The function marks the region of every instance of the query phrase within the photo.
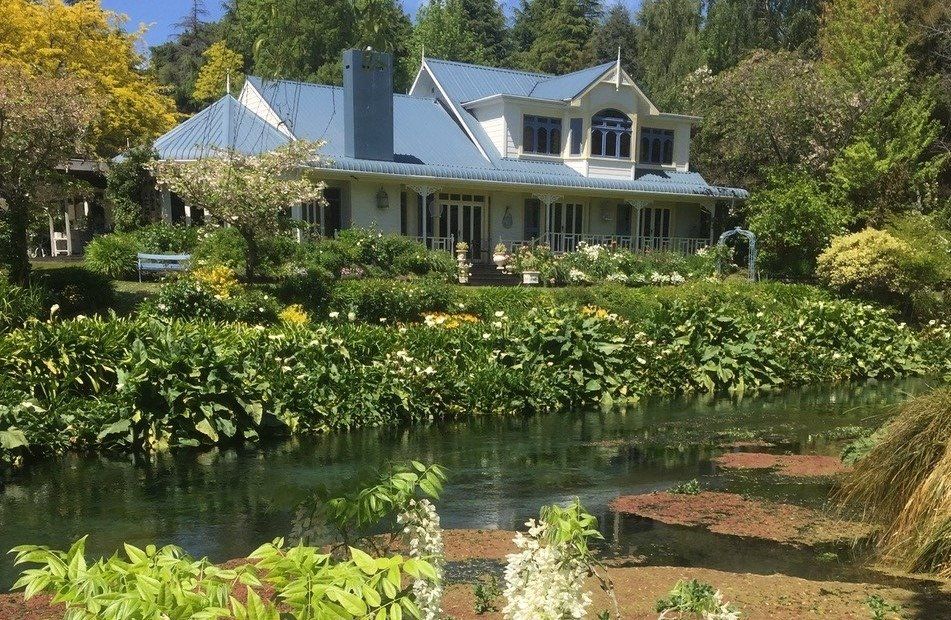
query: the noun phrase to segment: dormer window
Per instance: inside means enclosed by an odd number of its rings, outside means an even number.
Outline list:
[[[522,149],[523,153],[531,153],[549,155],[560,155],[561,151],[562,119],[558,118],[544,117],[525,114],[523,124],[523,138]]]
[[[641,130],[640,153],[640,163],[664,164],[669,165],[673,163],[674,130],[643,127]]]
[[[600,112],[592,117],[591,137],[592,141],[591,152],[592,156],[619,158],[631,158],[631,144],[632,122],[626,115],[619,111],[608,109]]]

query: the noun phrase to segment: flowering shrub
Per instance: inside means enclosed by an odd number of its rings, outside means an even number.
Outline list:
[[[597,565],[588,547],[590,540],[603,538],[597,529],[596,519],[576,500],[567,507],[550,506],[542,508],[539,520],[531,519],[526,523],[527,533],[517,532],[514,542],[519,551],[508,556],[504,576],[505,585],[503,592],[506,603],[502,611],[505,618],[511,620],[561,620],[567,618],[584,618],[591,603],[591,593],[584,590],[584,579],[595,574]]]
[[[634,286],[650,284],[674,285],[681,284],[690,279],[701,279],[715,276],[718,253],[704,250],[693,255],[656,251],[636,252],[599,245],[591,245],[581,242],[575,251],[556,255],[545,245],[517,248],[507,267],[510,271],[521,272],[528,270],[539,271],[544,282],[551,284],[586,285],[601,282],[610,282]]]
[[[291,325],[305,325],[310,322],[310,318],[307,312],[298,304],[285,307],[279,314],[279,318],[285,323]]]
[[[191,278],[198,284],[208,289],[215,295],[223,299],[228,299],[240,291],[240,285],[237,280],[233,271],[225,266],[220,265],[211,267],[200,267],[191,271]]]
[[[220,321],[239,321],[256,324],[269,324],[277,321],[278,305],[274,298],[257,290],[244,287],[237,282],[230,270],[224,267],[201,268],[176,280],[164,284],[158,293],[144,304],[141,311],[144,315],[175,319],[200,319]]]

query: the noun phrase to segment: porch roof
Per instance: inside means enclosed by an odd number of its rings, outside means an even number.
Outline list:
[[[562,190],[596,190],[642,194],[667,195],[746,199],[749,195],[744,189],[711,186],[697,173],[648,169],[637,171],[635,178],[586,177],[566,165],[554,163],[533,162],[505,159],[499,161],[499,167],[468,167],[354,159],[345,157],[335,157],[328,168],[373,175],[391,175],[413,180],[440,180],[460,182],[475,182],[531,188],[552,188]]]

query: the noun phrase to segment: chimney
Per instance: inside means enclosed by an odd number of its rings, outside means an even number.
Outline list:
[[[391,53],[351,49],[343,52],[344,87],[345,156],[354,158],[389,161],[393,160],[394,127],[393,122],[393,58]]]

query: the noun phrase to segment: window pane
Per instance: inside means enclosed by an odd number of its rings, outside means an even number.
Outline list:
[[[663,163],[668,164],[672,164],[673,154],[673,140],[669,138],[664,141]]]
[[[667,237],[669,236],[670,214],[670,209],[662,209],[662,221],[660,231],[660,236]]]
[[[650,140],[646,135],[642,135],[640,147],[640,161],[643,162],[649,161],[650,151]]]
[[[630,158],[630,150],[631,138],[630,133],[625,133],[621,135],[620,144],[620,156],[624,158]]]
[[[548,153],[548,130],[539,126],[536,133],[537,137],[536,147],[536,152],[543,153]]]
[[[561,148],[561,133],[560,128],[555,128],[551,130],[549,150],[548,152],[551,154],[556,155],[560,154]]]
[[[524,240],[536,238],[539,236],[540,214],[540,202],[535,199],[527,199],[524,208]]]
[[[611,157],[617,157],[617,135],[613,130],[606,133],[605,139],[604,156]]]
[[[592,155],[597,155],[599,156],[603,154],[603,134],[601,130],[592,130],[591,134],[592,138],[592,142],[591,149]]]
[[[534,130],[528,123],[528,118],[526,118],[526,122],[523,133],[523,152],[535,152]]]
[[[575,155],[581,154],[582,150],[582,143],[583,119],[579,118],[572,118],[570,121],[570,129],[571,139],[570,154]]]
[[[655,138],[652,140],[651,151],[651,156],[650,163],[661,163],[662,151],[661,141],[659,138]]]

